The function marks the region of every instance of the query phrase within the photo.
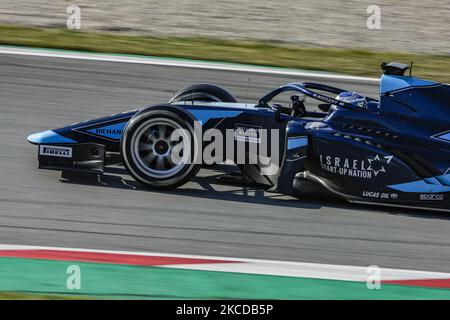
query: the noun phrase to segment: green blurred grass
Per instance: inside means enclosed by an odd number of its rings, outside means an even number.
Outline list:
[[[85,299],[81,297],[77,297],[66,295],[48,295],[38,294],[22,293],[10,292],[4,293],[6,292],[0,292],[0,300],[74,300]]]
[[[0,26],[0,44],[88,51],[96,52],[144,55],[167,57],[196,59],[251,64],[256,65],[295,68],[339,73],[362,76],[380,76],[380,64],[385,61],[396,61],[407,63],[414,61],[413,75],[443,82],[450,83],[450,55],[440,55],[418,54],[395,52],[378,52],[360,49],[324,48],[314,48],[258,41],[243,41],[193,37],[150,37],[75,31],[63,29],[45,29],[15,26]]]

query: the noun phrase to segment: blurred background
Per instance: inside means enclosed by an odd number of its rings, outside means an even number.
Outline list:
[[[379,64],[384,61],[415,62],[415,75],[447,83],[450,75],[450,27],[450,2],[443,0],[415,1],[386,1],[355,0],[337,1],[329,0],[279,1],[267,0],[255,1],[225,0],[219,1],[197,0],[157,0],[151,1],[129,0],[121,2],[106,0],[94,1],[62,1],[23,0],[11,1],[0,0],[0,45],[18,45],[115,53],[122,53],[196,59],[315,70],[365,76],[379,76]]]
[[[31,26],[65,28],[66,7],[72,4],[78,5],[82,10],[82,30],[135,34],[174,36],[200,36],[237,39],[254,39],[275,42],[282,42],[305,46],[325,46],[355,48],[364,48],[387,51],[404,51],[449,54],[450,50],[450,30],[448,26],[450,19],[450,2],[446,0],[413,1],[405,0],[394,1],[384,0],[285,0],[281,1],[269,0],[223,0],[219,1],[203,0],[154,0],[150,1],[134,0],[119,1],[105,0],[90,1],[38,0],[0,0],[0,24],[14,24]],[[381,30],[370,30],[365,26],[368,16],[367,9],[370,5],[378,5],[381,10]]]

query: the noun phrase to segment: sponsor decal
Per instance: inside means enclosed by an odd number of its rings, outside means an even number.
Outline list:
[[[398,194],[396,193],[377,192],[375,191],[364,191],[362,195],[362,196],[367,198],[382,199],[389,199],[394,200],[398,199]]]
[[[342,106],[346,105],[344,103],[338,100],[322,95],[315,93],[313,93],[313,98],[315,98],[322,101],[335,105]]]
[[[122,122],[120,123],[114,124],[96,128],[90,129],[86,132],[91,133],[99,136],[108,138],[118,140],[122,137],[123,130],[127,122]]]
[[[341,158],[341,157],[326,155],[319,155],[321,165],[322,169],[328,172],[339,175],[365,179],[371,179],[378,176],[380,174],[386,173],[386,169],[393,158],[393,156],[380,156],[377,154],[371,158],[363,159]]]
[[[70,147],[52,146],[44,145],[40,145],[39,148],[39,155],[46,156],[70,158],[72,157],[72,148]]]
[[[288,155],[287,161],[295,161],[306,158],[306,155],[300,155],[299,153],[295,153],[291,155]]]
[[[419,199],[422,201],[443,201],[444,199],[444,195],[442,194],[420,194]]]
[[[122,134],[122,130],[111,129],[101,128],[97,128],[96,130],[95,128],[95,133],[98,134],[108,136],[115,136],[120,135]]]
[[[236,141],[248,142],[255,143],[261,143],[261,137],[262,127],[258,126],[249,125],[241,124],[236,124],[235,127],[235,131],[234,136]]]

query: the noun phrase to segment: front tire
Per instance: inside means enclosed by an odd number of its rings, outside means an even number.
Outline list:
[[[172,189],[181,186],[190,180],[199,170],[201,165],[195,163],[194,158],[190,156],[195,151],[193,147],[194,143],[193,122],[188,116],[170,111],[150,109],[139,114],[132,118],[125,128],[122,137],[120,145],[120,149],[125,167],[135,180],[151,188],[166,189]],[[185,147],[181,154],[189,149],[189,156],[176,158],[174,154],[180,147],[180,143],[183,143]],[[172,141],[172,134],[177,129],[180,134],[177,141]]]

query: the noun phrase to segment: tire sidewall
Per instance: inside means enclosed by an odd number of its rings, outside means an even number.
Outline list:
[[[237,102],[236,98],[231,95],[228,91],[221,87],[211,84],[204,83],[200,84],[196,84],[186,88],[177,93],[168,103],[175,103],[185,101],[191,101],[193,97],[195,101],[203,101],[226,102],[235,103]]]
[[[192,146],[194,134],[193,127],[193,120],[184,113],[172,110],[148,109],[139,113],[128,122],[123,132],[120,144],[120,149],[124,165],[134,179],[143,184],[153,188],[164,189],[171,189],[182,185],[189,181],[198,171],[200,169],[201,165],[191,161],[191,163],[185,164],[181,170],[172,176],[167,178],[158,178],[152,177],[145,173],[135,162],[132,155],[133,149],[133,136],[141,125],[153,118],[162,118],[174,121],[180,125],[183,129],[187,129],[190,133],[191,141],[191,146]]]

